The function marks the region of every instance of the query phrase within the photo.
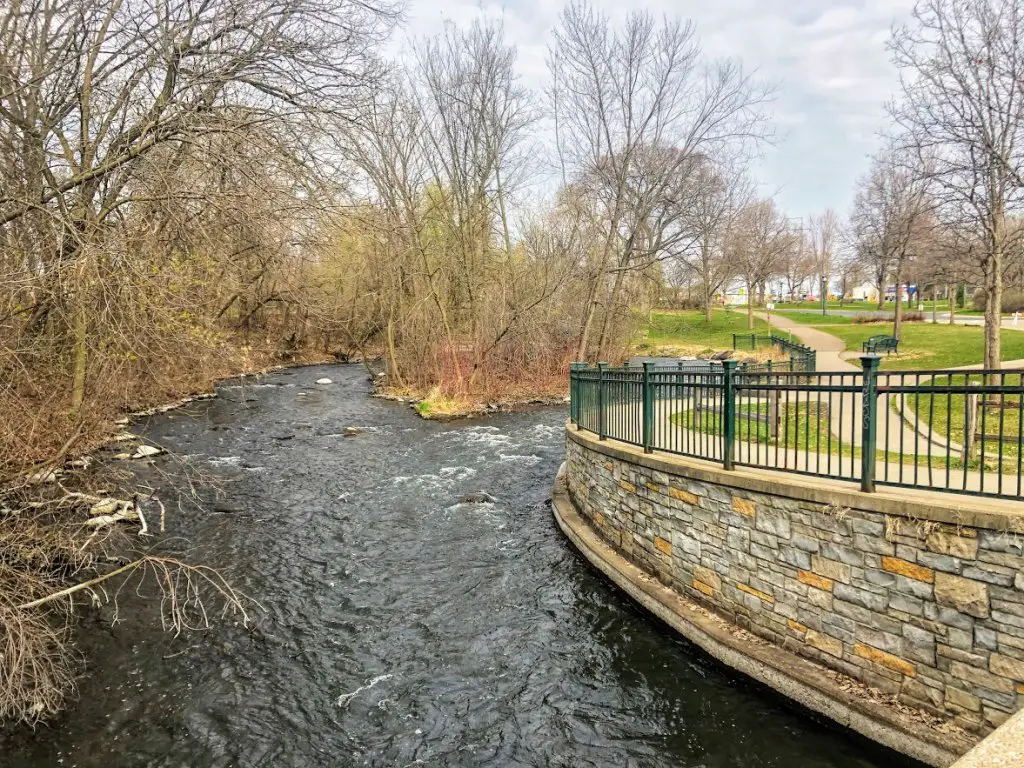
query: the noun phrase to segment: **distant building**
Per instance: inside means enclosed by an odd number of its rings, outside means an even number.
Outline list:
[[[862,301],[877,302],[878,298],[878,292],[875,285],[868,283],[863,283],[851,289],[849,298],[856,301]]]

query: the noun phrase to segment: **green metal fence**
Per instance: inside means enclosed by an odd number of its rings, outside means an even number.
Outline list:
[[[788,354],[788,362],[782,364],[784,370],[816,371],[816,351],[800,343],[775,334],[733,334],[733,350],[743,349],[756,350],[760,347],[775,346]],[[771,364],[767,363],[744,367],[748,371],[755,369],[773,370]]]
[[[646,362],[641,370],[573,363],[570,375],[570,418],[580,429],[642,447],[647,453],[655,450],[713,461],[727,468],[747,466],[857,482],[867,493],[882,485],[1011,498],[1022,498],[1024,425],[1022,370],[881,372],[875,354],[862,357],[862,372],[742,369],[732,360],[701,370],[673,370]]]

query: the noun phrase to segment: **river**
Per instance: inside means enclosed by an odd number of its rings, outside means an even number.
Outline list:
[[[0,764],[16,766],[193,766],[637,766],[843,768],[910,766],[908,761],[795,709],[776,695],[728,672],[639,611],[579,558],[553,524],[548,499],[563,452],[564,409],[552,408],[447,424],[423,421],[401,404],[371,399],[364,369],[352,365],[283,370],[255,383],[222,385],[218,397],[132,425],[132,430],[189,458],[202,503],[168,515],[167,545],[196,562],[216,564],[242,589],[262,602],[256,632],[225,623],[203,634],[165,635],[151,617],[128,612],[118,624],[90,619],[78,634],[90,662],[76,701],[59,721],[0,743]],[[163,456],[162,498],[187,488],[185,469]],[[458,504],[461,495],[482,490],[494,496],[496,503]],[[225,481],[217,499],[207,474]],[[349,425],[364,429],[352,438],[341,434]]]

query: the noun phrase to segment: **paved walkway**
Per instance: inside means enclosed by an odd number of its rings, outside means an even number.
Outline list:
[[[817,372],[825,373],[861,374],[861,368],[844,358],[845,341],[820,329],[799,324],[788,318],[775,316],[773,321],[776,328],[789,332],[817,353]],[[890,451],[928,456],[936,446],[930,444],[927,427],[922,431],[914,430],[893,407],[889,396],[882,395],[878,397],[877,413],[881,418],[877,430],[877,447],[883,450],[887,444]],[[828,407],[832,432],[858,448],[862,445],[861,421],[863,412],[863,397],[858,393],[844,393],[842,407],[839,407],[838,396],[829,395]],[[861,384],[860,376],[851,377],[848,382]],[[888,378],[883,373],[879,378],[879,383],[884,386]],[[764,320],[764,315],[755,312]],[[899,396],[892,396],[894,402]]]

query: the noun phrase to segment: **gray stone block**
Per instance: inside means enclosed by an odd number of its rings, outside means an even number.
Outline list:
[[[884,612],[888,604],[888,597],[849,585],[838,583],[833,586],[833,593],[836,598],[858,605],[873,611]]]

